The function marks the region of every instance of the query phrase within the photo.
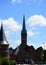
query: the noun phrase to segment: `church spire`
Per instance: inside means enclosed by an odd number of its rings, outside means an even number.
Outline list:
[[[1,22],[1,27],[0,34],[1,32],[0,37],[1,35],[0,39],[2,40],[0,40],[2,43],[3,39],[3,24]]]
[[[3,24],[1,23],[0,35],[0,42],[7,41],[5,35],[3,28]]]
[[[3,35],[3,24],[1,22],[1,31]]]
[[[23,16],[23,30],[26,30],[25,25],[25,16]]]
[[[25,16],[23,16],[23,25],[22,32],[25,33],[26,33],[26,29],[25,22]]]
[[[21,33],[21,43],[22,45],[26,45],[27,43],[27,33],[25,23],[25,16],[23,16],[23,25]]]

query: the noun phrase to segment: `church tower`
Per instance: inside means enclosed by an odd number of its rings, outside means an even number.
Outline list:
[[[21,33],[21,44],[23,45],[27,45],[27,33],[25,23],[25,16],[23,16],[23,25]]]
[[[6,39],[5,34],[3,30],[3,24],[1,24],[0,35],[0,57],[6,57],[8,60],[9,56],[9,45]]]

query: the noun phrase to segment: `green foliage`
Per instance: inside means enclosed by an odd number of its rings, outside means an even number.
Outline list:
[[[12,61],[9,61],[9,65],[14,65],[16,64]]]
[[[9,63],[8,62],[4,60],[2,63],[2,65],[9,65]]]
[[[2,65],[2,59],[0,57],[0,65]]]
[[[0,65],[15,65],[15,62],[7,60],[6,58],[1,58],[0,56]]]

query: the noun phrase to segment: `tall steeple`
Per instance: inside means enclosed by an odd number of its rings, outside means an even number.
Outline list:
[[[3,24],[1,23],[0,35],[0,40],[1,44],[3,41],[7,41],[5,35],[3,28]]]
[[[23,25],[21,33],[21,43],[22,45],[26,45],[27,43],[27,33],[25,23],[25,16],[23,16]]]

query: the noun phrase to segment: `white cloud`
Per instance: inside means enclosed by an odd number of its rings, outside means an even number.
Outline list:
[[[13,37],[14,38],[13,34],[14,36],[14,33],[17,37],[17,33],[18,35],[22,27],[17,21],[15,21],[13,17],[10,17],[10,18],[3,20],[0,19],[0,25],[2,21],[4,27],[6,38],[7,36],[7,40],[8,40],[10,39],[10,41],[13,35]],[[16,31],[16,35],[15,33]],[[12,43],[13,43],[13,42],[12,41]]]
[[[29,19],[28,17],[27,24],[29,26],[29,30],[27,31],[28,37],[31,37],[37,34],[40,34],[40,30],[39,32],[38,29],[37,25],[38,26],[40,27],[38,28],[46,26],[46,18],[44,16],[40,15],[35,15],[31,16]],[[36,31],[32,31],[33,30],[34,30]],[[37,30],[36,30],[36,29],[37,29]]]
[[[7,40],[11,39],[9,37],[13,36],[11,35],[15,33],[14,32],[9,30],[5,30],[5,34],[7,38]]]
[[[11,0],[12,3],[14,3],[18,0]]]
[[[21,0],[11,0],[12,3],[21,3],[23,1]]]
[[[8,29],[15,32],[21,30],[21,26],[17,21],[16,22],[12,16],[11,18],[9,18],[6,20],[2,20],[2,21],[5,27],[6,25],[7,28]]]
[[[5,31],[5,35],[9,36],[10,31]]]
[[[36,32],[38,31],[34,32],[32,30],[28,30],[27,33],[28,37],[31,37],[35,35],[40,33],[41,32]]]
[[[46,18],[41,15],[34,15],[30,17],[27,21],[27,22],[29,25],[29,27],[37,26],[37,25],[41,27],[42,26],[46,26]]]
[[[30,30],[27,32],[28,37],[30,37],[34,35],[35,33]]]

